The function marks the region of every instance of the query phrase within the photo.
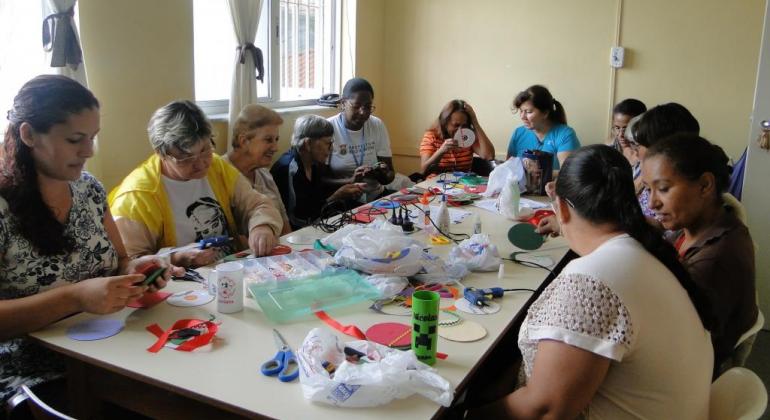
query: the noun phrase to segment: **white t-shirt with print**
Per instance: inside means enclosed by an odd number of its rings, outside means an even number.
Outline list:
[[[610,359],[610,366],[606,376],[584,414],[589,419],[646,418],[707,419],[713,360],[713,351],[708,331],[704,328],[687,293],[672,273],[668,270],[637,241],[625,233],[607,241],[589,254],[570,262],[530,308],[520,330],[519,342],[527,378],[532,374],[539,340],[547,339],[559,341]]]
[[[355,131],[344,128],[344,115],[340,113],[328,119],[334,127],[333,148],[329,165],[336,178],[347,178],[352,177],[354,171],[358,166],[365,165],[374,166],[377,162],[377,156],[384,157],[392,157],[392,153],[388,133],[383,121],[372,114],[365,123],[361,130]]]
[[[175,224],[177,246],[185,245],[215,236],[228,235],[226,218],[223,210],[216,198],[207,179],[206,178],[183,181],[174,180],[162,175],[163,185],[168,196]]]

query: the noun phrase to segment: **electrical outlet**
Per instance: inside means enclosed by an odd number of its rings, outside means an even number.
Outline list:
[[[611,47],[610,62],[611,67],[618,68],[622,68],[624,61],[624,47]]]

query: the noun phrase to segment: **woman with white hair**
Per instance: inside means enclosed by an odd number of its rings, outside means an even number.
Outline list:
[[[269,171],[274,155],[278,150],[279,130],[283,120],[279,114],[270,108],[254,104],[249,104],[243,108],[234,123],[232,133],[232,148],[223,158],[241,172],[252,185],[255,190],[269,197],[281,214],[284,224],[281,234],[291,233],[291,228],[285,208],[274,180]]]
[[[321,182],[320,170],[328,160],[332,149],[334,130],[332,123],[322,117],[314,115],[305,115],[296,120],[291,141],[291,148],[281,156],[271,169],[271,173],[279,189],[283,203],[285,204],[292,229],[298,229],[310,224],[318,218],[324,205],[328,202],[358,198],[363,192],[364,183],[350,183],[340,186],[335,192],[328,196],[324,193]]]
[[[109,195],[110,206],[129,256],[153,254],[163,248],[180,246],[217,236],[237,238],[241,235],[248,236],[248,246],[258,257],[270,253],[282,229],[281,216],[269,198],[257,192],[240,172],[214,153],[211,125],[199,107],[190,101],[175,101],[155,111],[148,125],[148,134],[155,153],[127,176]],[[220,252],[214,249],[194,249],[173,253],[171,257],[171,264],[183,267],[209,265],[221,257]]]

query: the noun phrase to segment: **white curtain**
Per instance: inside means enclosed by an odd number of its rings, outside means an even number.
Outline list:
[[[230,128],[233,124],[243,106],[257,102],[257,92],[256,83],[257,79],[262,80],[263,66],[262,52],[254,46],[263,0],[228,0],[234,31],[238,45],[236,49],[235,62],[229,105],[229,116]]]
[[[50,66],[56,69],[57,73],[71,78],[80,82],[83,86],[87,86],[87,79],[77,27],[74,20],[74,9],[77,0],[46,0],[51,13],[43,20],[43,46],[50,59]]]

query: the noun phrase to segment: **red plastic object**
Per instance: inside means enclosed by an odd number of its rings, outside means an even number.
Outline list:
[[[546,217],[555,215],[555,213],[551,210],[543,209],[542,209],[535,211],[535,212],[532,217],[531,217],[526,221],[529,223],[537,227],[542,219]]]

